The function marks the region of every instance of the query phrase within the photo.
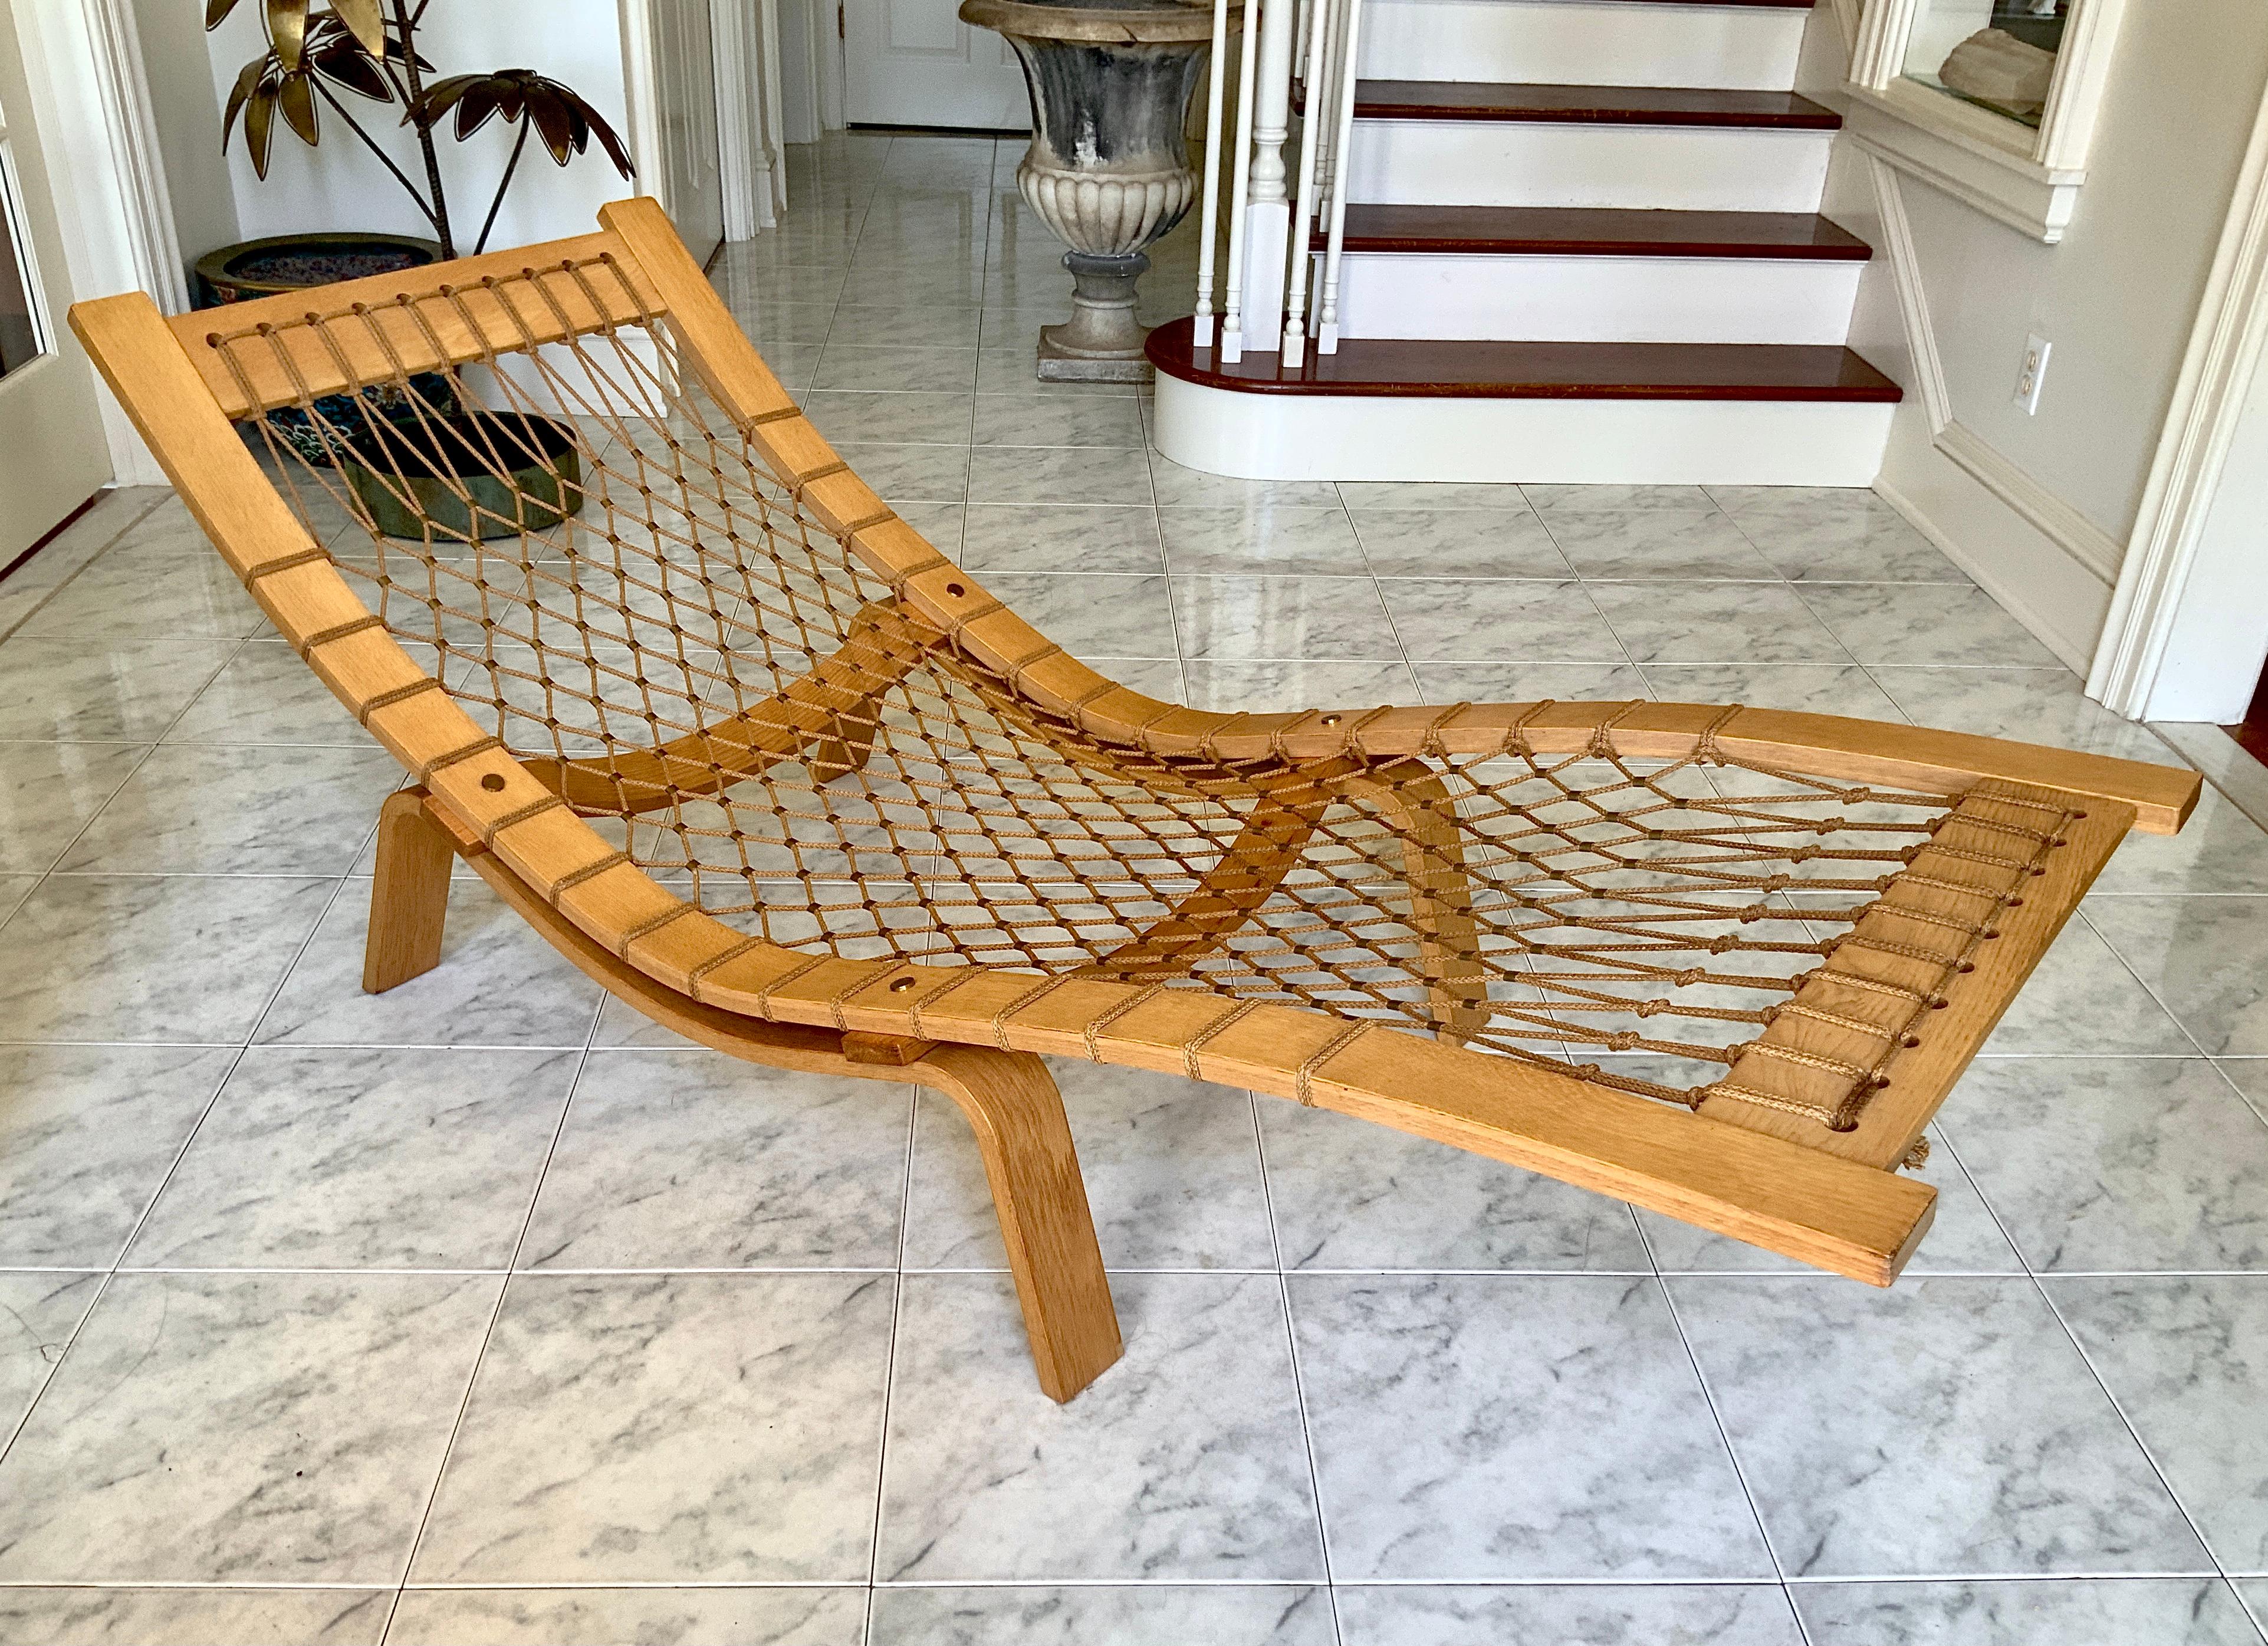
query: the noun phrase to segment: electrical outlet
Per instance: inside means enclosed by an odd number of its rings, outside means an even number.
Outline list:
[[[2029,415],[2036,415],[2052,346],[2049,340],[2036,334],[2029,336],[2014,399],[2015,404]]]

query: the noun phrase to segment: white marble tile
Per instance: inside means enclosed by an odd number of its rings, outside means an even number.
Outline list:
[[[1237,662],[1207,661],[1186,665],[1188,702],[1191,706],[1226,712],[1289,712],[1314,707],[1368,708],[1382,704],[1417,705],[1425,700],[1408,666],[1399,661]]]
[[[992,505],[968,508],[959,560],[965,568],[987,577],[1001,572],[1160,573],[1165,569],[1155,510],[1140,506]]]
[[[498,1269],[507,1265],[580,1058],[575,1052],[254,1048],[238,1064],[123,1260],[128,1268]]]
[[[1974,1184],[1940,1135],[1927,1163],[1918,1171],[1905,1174],[1938,1190],[1932,1226],[1904,1270],[1905,1274],[2019,1274],[2024,1266]],[[1815,1268],[1792,1258],[1644,1209],[1637,1213],[1656,1264],[1663,1273],[1768,1273],[1811,1275]]]
[[[1686,513],[1710,509],[1713,505],[1710,495],[1698,485],[1658,484],[1617,484],[1528,483],[1521,488],[1532,506],[1540,512],[1557,515],[1586,513],[1621,513],[1638,511]]]
[[[1533,661],[1626,663],[1630,657],[1597,609],[1585,586],[1573,580],[1513,579],[1492,580],[1386,579],[1379,583],[1402,643],[1414,660],[1464,662]]]
[[[1473,1580],[1770,1576],[1771,1563],[1657,1282],[1650,1277],[1507,1276],[1293,1277],[1288,1284],[1335,1579]]]
[[[600,992],[479,881],[452,882],[440,963],[434,969],[382,994],[365,994],[361,986],[369,908],[368,883],[352,880],[322,921],[260,1026],[258,1041],[308,1045],[423,1045],[581,1046],[593,1023]]]
[[[1919,1278],[1883,1294],[1833,1278],[1672,1278],[1678,1314],[1783,1568],[1791,1578],[2203,1570],[2206,1554],[2029,1279]]]
[[[1973,587],[1939,584],[1805,584],[1801,598],[1861,664],[1918,665],[2049,666],[2058,660],[1990,595]]]
[[[1285,1270],[1549,1270],[1648,1272],[1651,1265],[1625,1205],[1462,1151],[1325,1111],[1263,1099],[1260,1111],[1277,1236]]]
[[[82,639],[45,639],[18,635],[0,645],[0,737],[145,742],[161,735],[239,648],[233,641],[156,638],[132,644],[93,644]]]
[[[577,1084],[574,1103],[549,1165],[521,1255],[522,1266],[537,1269],[895,1267],[903,1200],[911,1094],[901,1086],[750,1066],[705,1050],[593,1053]]]
[[[1589,579],[1715,579],[1774,580],[1778,574],[1727,516],[1712,507],[1697,512],[1638,510],[1624,513],[1553,511],[1549,522],[1550,535],[1579,575]]]
[[[335,881],[276,877],[58,875],[43,882],[7,921],[0,942],[0,1033],[17,1040],[99,1040],[238,1043],[247,1036],[267,999],[335,888]]]
[[[1275,1265],[1249,1096],[1243,1092],[1173,1076],[1058,1059],[1049,1065],[1062,1091],[1105,1264],[1115,1269],[1271,1269]],[[908,1269],[1005,1269],[1006,1265],[983,1164],[967,1121],[947,1099],[924,1091],[919,1101],[903,1258]]]
[[[1329,507],[1342,506],[1337,491],[1332,483],[1249,480],[1215,475],[1189,469],[1153,453],[1152,466],[1158,504],[1162,507],[1248,507],[1256,506]]]
[[[812,383],[814,391],[871,390],[965,395],[976,390],[976,350],[968,347],[870,348],[841,340],[830,341],[821,353]]]
[[[1583,1646],[1804,1646],[1789,1601],[1778,1584],[1660,1585],[1375,1586],[1347,1584],[1336,1591],[1343,1646],[1497,1646],[1500,1642],[1564,1642]]]
[[[2243,1415],[2268,1410],[2268,1276],[2065,1278],[2047,1282],[2047,1291],[2225,1571],[2268,1571],[2268,1428]]]
[[[495,1583],[864,1581],[868,1570],[894,1282],[887,1275],[517,1276],[488,1345],[411,1570],[416,1582]]]
[[[1175,657],[1174,615],[1167,579],[1150,576],[1057,575],[999,572],[984,576],[984,587],[1053,642],[1080,657]]]
[[[1849,656],[1793,590],[1781,584],[1662,582],[1593,583],[1586,587],[1633,661],[1640,664],[1848,663]]]
[[[230,1066],[233,1052],[219,1049],[22,1046],[0,1051],[0,1268],[17,1266],[102,1267],[113,1263]]]
[[[2058,1058],[1982,1059],[1965,1073],[1940,1114],[1940,1124],[2031,1268],[2042,1272],[2268,1270],[2268,1126],[2204,1059]]]
[[[852,296],[867,296],[869,289],[864,277],[867,269],[904,261],[887,255],[904,248],[890,244],[887,236],[874,240],[870,252],[873,230],[863,235],[852,260],[850,279],[846,282],[844,300],[836,312],[828,340],[863,347],[923,349],[942,347],[976,347],[981,331],[978,311],[935,304],[907,306],[851,301]],[[930,262],[950,262],[953,255],[949,243],[933,247]]]
[[[831,442],[933,443],[964,447],[969,444],[974,397],[968,394],[929,394],[821,391],[812,395],[804,406],[805,413]]]
[[[1661,700],[1694,703],[1738,703],[1755,707],[1868,719],[1902,724],[1905,718],[1865,670],[1853,665],[1815,664],[1756,664],[1675,665],[1655,663],[1646,666],[1644,675]]]
[[[1023,336],[1008,335],[1004,342],[998,334],[988,335],[986,345],[978,351],[974,388],[977,394],[1027,396],[1053,401],[1074,400],[1092,396],[1136,398],[1138,390],[1134,385],[1048,382],[1036,378],[1036,329]]]
[[[1140,448],[1144,444],[1140,417],[1135,401],[1116,397],[1089,397],[1068,402],[1043,402],[1029,396],[982,395],[976,400],[973,441],[976,446],[1016,447],[1050,447]]]
[[[0,1424],[10,1431],[38,1397],[64,1355],[65,1346],[97,1296],[102,1275],[49,1269],[37,1272],[0,1272]]]
[[[2059,666],[2044,668],[1935,668],[1876,665],[1871,671],[1877,682],[1917,724],[2177,766],[2181,759],[2145,727],[2117,715],[2085,697],[2081,678]]]
[[[501,1281],[486,1276],[125,1275],[112,1281],[0,1470],[0,1580],[40,1582],[380,1583],[397,1582]]]
[[[1033,447],[980,446],[972,454],[968,496],[972,504],[1150,505],[1152,501],[1149,460],[1139,448],[1084,447]]]
[[[379,806],[401,781],[401,767],[384,749],[365,742],[361,747],[161,746],[142,763],[57,864],[63,871],[111,874],[342,875],[375,825]]]
[[[963,446],[909,444],[896,445],[838,442],[837,454],[883,499],[893,506],[922,501],[961,502],[967,491],[969,453]]]
[[[1233,1579],[1307,1583],[1323,1575],[1306,1448],[1301,1439],[1278,1281],[1268,1276],[1139,1275],[1116,1277],[1113,1288],[1126,1356],[1067,1406],[1050,1403],[1035,1385],[1012,1288],[1005,1276],[915,1275],[905,1280],[896,1337],[877,1572],[880,1579],[931,1582]]]
[[[1481,509],[1372,508],[1355,508],[1351,516],[1372,571],[1381,577],[1511,577],[1558,579],[1570,575],[1569,561],[1533,513]]]
[[[874,1593],[871,1646],[1337,1646],[1329,1595],[1321,1587],[1262,1585],[1145,1585],[884,1588]]]
[[[2134,894],[2255,893],[2268,889],[2268,832],[2209,785],[2201,793],[2196,810],[2177,836],[2130,833],[2091,888],[2093,895]]]
[[[1551,662],[1456,664],[1427,662],[1416,667],[1425,700],[1431,702],[1531,702],[1549,699],[1568,701],[1626,701],[1649,698],[1653,695],[1640,670],[1627,663],[1563,664]]]
[[[1794,580],[1884,582],[1914,581],[1962,584],[1970,579],[1886,501],[1866,490],[1823,488],[1710,488],[1711,492],[1782,575]]]
[[[228,565],[216,552],[187,553],[175,543],[122,541],[107,550],[24,620],[20,635],[113,640],[134,637],[226,638],[249,636],[266,621]]]
[[[2028,1054],[2127,1056],[2195,1054],[2195,1044],[2086,919],[2072,919],[2044,955],[1986,1043],[1985,1051],[1996,1055]]]
[[[867,1595],[862,1587],[411,1590],[403,1594],[386,1637],[388,1646],[612,1646],[632,1640],[643,1646],[682,1642],[684,1646],[865,1646]]]
[[[1407,510],[1488,510],[1509,513],[1529,513],[1533,510],[1522,488],[1512,483],[1381,483],[1339,482],[1336,489],[1350,511],[1376,509]]]
[[[2167,897],[2109,897],[2083,904],[2082,914],[2208,1055],[2268,1055],[2268,898],[2256,895]]]
[[[53,867],[64,851],[117,791],[149,750],[133,744],[19,742],[0,745],[0,872],[40,874]]]
[[[1934,1583],[1796,1585],[1792,1591],[1813,1646],[2046,1646],[2050,1642],[2080,1642],[2156,1646],[2256,1646],[2258,1638],[2225,1581],[2211,1577],[2093,1581]]]
[[[390,1590],[313,1589],[0,1587],[0,1637],[54,1646],[174,1646],[186,1642],[227,1642],[232,1646],[302,1646],[315,1641],[329,1646],[379,1646],[394,1597]]]
[[[1263,504],[1234,508],[1170,508],[1159,511],[1159,524],[1168,568],[1177,575],[1210,574],[1366,576],[1370,572],[1362,546],[1343,510]]]
[[[280,640],[247,641],[166,734],[168,743],[275,744],[293,745],[333,744],[370,749],[373,742],[323,682],[290,645]]]
[[[1369,579],[1219,576],[1174,579],[1172,598],[1185,659],[1397,661],[1402,652],[1374,583]]]

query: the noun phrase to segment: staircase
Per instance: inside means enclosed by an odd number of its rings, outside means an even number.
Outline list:
[[[1343,155],[1324,137],[1322,165],[1346,195],[1335,311],[1338,343],[1286,365],[1264,316],[1251,324],[1241,360],[1197,345],[1189,320],[1158,328],[1149,348],[1158,375],[1158,445],[1169,459],[1214,472],[1265,478],[1867,485],[1876,477],[1900,388],[1844,344],[1870,247],[1818,213],[1840,116],[1793,92],[1811,0],[1356,0],[1362,9],[1351,129]],[[1322,299],[1328,210],[1308,225],[1312,289]]]

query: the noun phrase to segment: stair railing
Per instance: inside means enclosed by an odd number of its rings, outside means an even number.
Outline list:
[[[1247,351],[1278,349],[1281,368],[1299,367],[1310,337],[1319,353],[1336,353],[1339,337],[1340,281],[1362,0],[1243,0],[1233,112],[1226,88],[1232,0],[1213,0],[1213,67],[1207,106],[1193,347],[1202,353],[1215,350],[1215,292],[1219,291],[1218,353],[1221,364],[1237,364]],[[1295,76],[1303,95],[1295,181],[1285,164]],[[1225,265],[1215,278],[1224,172],[1229,198]]]

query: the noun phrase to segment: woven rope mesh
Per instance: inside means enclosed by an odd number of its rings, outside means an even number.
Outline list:
[[[436,373],[386,373],[246,425],[278,484],[390,632],[483,725],[641,866],[686,898],[746,933],[799,950],[1121,978],[1447,1032],[1479,1049],[1568,1066],[1619,1089],[1691,1103],[1756,1037],[1953,808],[1949,795],[1860,788],[1727,760],[1707,742],[1692,759],[1648,765],[1618,753],[1610,727],[1573,757],[1528,754],[1517,735],[1490,756],[1224,763],[1101,741],[1028,698],[905,609],[849,544],[814,522],[691,376],[659,322],[600,331]],[[240,371],[288,358],[280,332],[222,335]],[[330,350],[370,320],[341,313],[307,320]],[[625,289],[605,261],[564,267],[589,288]],[[531,280],[491,285],[528,313],[544,306]]]

